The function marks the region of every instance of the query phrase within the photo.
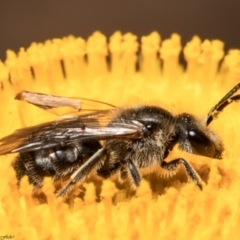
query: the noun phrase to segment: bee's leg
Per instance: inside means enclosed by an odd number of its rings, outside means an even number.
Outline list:
[[[106,153],[106,149],[105,148],[101,148],[81,166],[70,176],[70,181],[55,195],[59,196],[57,197],[66,195],[74,185],[75,183],[80,181],[84,179],[97,165],[102,158]]]
[[[129,159],[125,162],[127,163],[123,165],[122,166],[120,170],[120,182],[127,181],[130,183],[131,190],[135,191],[140,184],[141,178],[140,174],[137,168],[133,162]]]
[[[161,167],[166,170],[171,171],[175,171],[181,164],[183,165],[190,180],[191,180],[202,190],[201,178],[191,165],[191,164],[186,161],[185,159],[180,158],[178,159],[173,160],[169,162],[162,161],[164,162],[161,163]]]
[[[21,153],[15,160],[12,165],[15,171],[16,171],[16,175],[18,182],[18,186],[20,186],[20,182],[23,176],[24,178],[25,174],[29,179],[29,183],[33,185],[35,189],[40,188],[44,185],[43,184],[44,175],[40,173],[39,169],[36,166],[34,160],[34,156],[33,156],[29,153]]]
[[[27,177],[28,175],[29,183],[33,185],[34,189],[32,195],[33,199],[38,199],[39,203],[45,203],[47,202],[47,198],[45,194],[43,193],[41,189],[43,185],[44,176],[41,174],[35,165],[34,161],[34,157],[29,153],[21,153],[15,160],[12,165],[15,171],[16,171],[17,183],[18,187],[20,187],[20,183],[21,179],[26,175]]]
[[[136,188],[137,187],[140,185],[141,177],[137,168],[134,163],[133,163],[131,159],[128,159],[127,164],[129,172],[128,177],[129,175],[130,180]]]
[[[26,175],[27,175],[25,165],[24,167],[23,161],[22,161],[20,156],[17,156],[13,163],[12,162],[12,167],[13,167],[16,173],[17,183],[18,188],[20,188],[20,183],[22,178]]]
[[[44,179],[44,175],[41,174],[35,166],[33,163],[33,165],[31,164],[25,164],[26,168],[27,168],[26,175],[27,175],[29,179],[29,183],[33,185],[35,190],[36,189],[42,188]]]
[[[105,164],[101,166],[97,169],[97,174],[103,178],[108,178],[118,171],[121,166],[121,163],[120,162],[116,162],[116,163],[109,165],[109,164],[108,162],[105,166]]]

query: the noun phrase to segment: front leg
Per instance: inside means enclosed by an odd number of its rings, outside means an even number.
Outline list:
[[[175,171],[181,164],[183,165],[190,180],[194,182],[200,189],[201,190],[202,190],[202,186],[201,181],[202,181],[199,175],[198,174],[191,165],[191,164],[186,161],[186,160],[181,158],[173,160],[169,162],[162,161],[161,166],[162,168],[171,172]]]

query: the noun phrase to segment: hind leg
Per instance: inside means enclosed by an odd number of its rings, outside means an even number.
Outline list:
[[[20,184],[21,180],[25,175],[28,176],[29,182],[29,183],[33,185],[34,189],[33,194],[32,193],[33,198],[38,200],[41,203],[45,203],[47,202],[47,198],[45,194],[43,193],[41,189],[43,185],[44,175],[36,165],[35,166],[34,158],[31,153],[20,153],[15,160],[12,165],[16,173],[17,183],[18,187],[20,187]]]

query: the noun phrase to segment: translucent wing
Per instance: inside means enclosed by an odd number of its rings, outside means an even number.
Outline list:
[[[87,99],[72,98],[66,97],[56,96],[39,93],[24,91],[16,95],[16,99],[25,101],[39,107],[47,110],[67,106],[77,110],[76,116],[62,116],[56,121],[48,122],[34,126],[20,129],[9,135],[0,139],[0,155],[17,152],[26,152],[67,146],[72,145],[85,140],[102,140],[121,137],[122,138],[138,138],[142,133],[142,126],[131,121],[127,122],[117,122],[111,123],[111,126],[107,124],[112,120],[113,112],[118,110],[115,106],[103,102]],[[96,105],[96,108],[91,107]]]
[[[45,123],[31,127],[24,128],[17,130],[13,133],[1,139],[0,140],[0,155],[17,152],[22,152],[37,151],[35,150],[54,148],[68,146],[86,140],[102,140],[114,138],[137,138],[141,136],[143,131],[142,126],[133,121],[126,122],[115,122],[107,125],[111,118],[101,116],[110,112],[105,112],[99,111],[98,113],[80,116],[74,116],[60,119],[60,120]],[[92,117],[100,114],[101,118]]]
[[[81,98],[67,97],[50,95],[41,93],[25,91],[22,91],[16,95],[15,99],[25,101],[38,107],[49,111],[53,112],[54,109],[64,107],[69,107],[76,110],[77,111],[92,112],[97,111],[97,112],[101,109],[107,110],[108,109],[113,109],[117,107],[114,105],[99,101],[85,98]]]

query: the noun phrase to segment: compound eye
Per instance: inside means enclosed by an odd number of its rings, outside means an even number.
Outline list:
[[[206,156],[209,154],[207,152],[211,151],[213,146],[212,142],[204,133],[200,131],[195,129],[196,130],[190,130],[188,133],[189,140],[193,148],[195,153]]]
[[[200,131],[198,130],[190,130],[188,133],[188,134],[190,141],[196,143],[196,144],[205,145],[209,143],[210,143],[210,142],[207,136]]]

